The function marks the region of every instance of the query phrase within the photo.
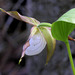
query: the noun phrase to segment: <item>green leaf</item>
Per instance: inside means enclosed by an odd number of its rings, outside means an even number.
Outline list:
[[[4,9],[0,8],[1,11],[17,19],[23,21],[32,25],[36,25],[36,26],[40,24],[41,23],[37,20],[31,17],[24,16],[20,15],[17,11],[5,11]]]
[[[46,65],[48,63],[52,56],[54,52],[56,43],[55,39],[52,37],[51,30],[49,28],[45,27],[40,27],[40,30],[44,37],[47,43],[47,54]]]
[[[53,23],[51,29],[52,36],[57,40],[64,41],[65,43],[68,39],[69,34],[73,31],[74,27],[75,26],[71,23],[69,23],[61,21],[56,21],[58,22]]]
[[[74,8],[70,10],[61,16],[57,21],[62,21],[71,23],[75,24],[75,8]]]
[[[51,31],[53,37],[57,40],[58,40],[62,41],[67,42],[69,34],[74,30],[75,24],[75,8],[73,9],[71,9],[71,10],[67,12],[63,15],[55,22],[52,24]]]

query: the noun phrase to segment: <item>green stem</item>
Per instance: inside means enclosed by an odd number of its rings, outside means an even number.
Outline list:
[[[49,23],[40,23],[38,26],[38,27],[42,27],[40,26],[45,27],[51,27],[53,25]]]
[[[75,72],[73,60],[70,48],[69,42],[64,43],[66,44],[68,53],[71,66],[72,67],[73,75],[75,75]]]

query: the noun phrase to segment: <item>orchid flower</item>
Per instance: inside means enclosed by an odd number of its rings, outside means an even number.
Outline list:
[[[55,49],[56,41],[52,36],[51,31],[51,24],[49,23],[41,23],[37,20],[33,18],[25,16],[20,15],[17,11],[5,11],[4,9],[0,8],[1,11],[19,20],[23,21],[32,25],[34,26],[31,28],[31,30],[30,35],[27,41],[24,45],[23,48],[22,55],[19,62],[19,64],[24,56],[24,55],[33,56],[31,55],[36,55],[40,53],[44,50],[44,49],[47,44],[47,54],[46,65],[50,59],[51,58],[53,54]],[[47,27],[43,25],[49,25]]]
[[[42,52],[46,45],[47,45],[47,54],[46,65],[50,59],[51,58],[53,54],[55,49],[56,41],[57,40],[63,41],[66,45],[70,61],[70,62],[72,69],[74,75],[75,75],[75,70],[73,61],[71,52],[70,47],[68,40],[72,40],[75,41],[75,39],[74,39],[68,35],[74,30],[75,26],[75,8],[72,9],[64,14],[56,21],[51,24],[49,23],[45,23],[43,22],[41,23],[37,20],[33,18],[25,16],[20,15],[17,11],[6,11],[0,8],[1,11],[4,12],[9,15],[19,20],[23,21],[32,25],[34,26],[31,28],[31,30],[30,35],[27,41],[24,45],[23,48],[22,55],[19,62],[20,63],[25,54],[29,56],[36,55]]]

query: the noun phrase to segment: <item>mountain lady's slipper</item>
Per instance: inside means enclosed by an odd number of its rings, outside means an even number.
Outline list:
[[[20,63],[25,54],[29,56],[35,55],[40,53],[45,47],[47,44],[47,57],[46,64],[47,64],[54,52],[56,41],[57,40],[63,41],[66,45],[67,47],[69,57],[71,66],[72,68],[73,74],[75,75],[75,70],[73,61],[71,52],[68,40],[72,40],[75,41],[75,39],[72,38],[68,35],[74,30],[75,26],[75,8],[72,9],[60,17],[58,20],[51,24],[49,23],[41,23],[35,19],[33,18],[20,15],[18,12],[14,11],[6,11],[0,8],[1,11],[6,13],[11,16],[17,19],[28,23],[32,25],[34,25],[31,30],[30,36],[29,37],[27,41],[23,47],[23,50],[21,58],[19,62]]]
[[[0,8],[1,11],[4,12],[9,15],[19,20],[23,21],[32,25],[35,25],[31,28],[31,32],[29,37],[26,43],[24,44],[23,49],[22,55],[20,60],[19,63],[20,63],[25,54],[29,56],[36,55],[42,52],[46,45],[47,45],[47,57],[46,64],[47,64],[52,55],[53,55],[55,47],[56,41],[52,36],[51,31],[51,24],[49,23],[41,23],[35,19],[30,17],[20,15],[17,11],[5,11],[4,9]],[[44,25],[49,25],[47,27]]]
[[[47,43],[47,57],[46,64],[47,64],[53,53],[55,48],[55,44],[56,42],[54,38],[52,37],[51,33],[51,29],[47,27],[41,27],[33,26],[31,30],[31,33],[28,40],[24,46],[23,45],[23,50],[21,58],[25,55],[24,54],[28,55],[29,56],[35,55],[41,53],[45,47]]]

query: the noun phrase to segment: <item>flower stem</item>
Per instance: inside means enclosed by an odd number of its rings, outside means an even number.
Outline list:
[[[75,72],[73,60],[70,48],[69,42],[68,41],[64,44],[66,44],[68,53],[71,66],[73,73],[73,75],[75,75]]]
[[[53,24],[42,22],[44,23],[41,23],[37,26],[40,27],[51,27],[52,25]]]

